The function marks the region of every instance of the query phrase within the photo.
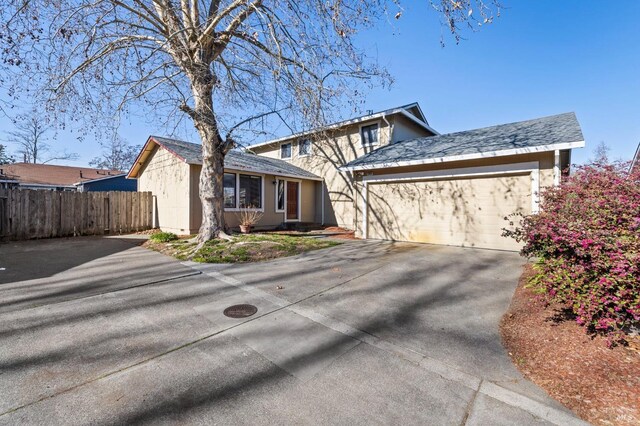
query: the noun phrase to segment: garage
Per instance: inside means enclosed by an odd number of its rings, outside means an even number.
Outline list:
[[[512,174],[514,175],[450,179],[413,181],[409,182],[368,182],[368,205],[367,224],[368,238],[418,242],[506,250],[518,250],[519,246],[513,239],[501,237],[502,229],[509,224],[504,218],[513,213],[531,214],[532,208],[532,185],[531,173]]]
[[[564,174],[569,172],[572,148],[584,147],[583,135],[574,113],[566,113],[553,116],[472,130],[412,139],[380,147],[346,164],[341,170],[352,173],[359,189],[358,205],[360,214],[356,223],[356,234],[363,238],[418,242],[500,250],[519,250],[522,246],[511,238],[502,237],[503,229],[511,226],[505,218],[515,213],[526,215],[537,213],[540,207],[540,193],[543,188],[560,185]]]

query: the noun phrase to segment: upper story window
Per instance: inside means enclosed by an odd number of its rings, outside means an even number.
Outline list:
[[[379,124],[374,124],[368,125],[360,127],[360,133],[362,145],[374,145],[378,143]]]
[[[291,143],[287,143],[285,144],[281,144],[280,147],[280,158],[283,159],[287,159],[291,158],[292,152],[291,147]]]
[[[311,142],[308,138],[304,140],[300,140],[298,143],[298,155],[301,156],[306,156],[311,154]]]

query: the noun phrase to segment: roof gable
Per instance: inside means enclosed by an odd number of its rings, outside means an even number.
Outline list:
[[[574,112],[557,115],[524,121],[447,134],[411,139],[382,147],[354,160],[341,168],[347,170],[371,169],[479,158],[491,156],[508,155],[564,149],[584,146],[583,134]],[[563,143],[567,147],[560,147]]]
[[[323,179],[316,175],[282,160],[265,157],[254,154],[231,150],[225,157],[224,168],[229,169],[261,173],[315,180],[321,180]],[[202,145],[191,143],[179,140],[155,136],[151,136],[146,143],[133,166],[129,172],[127,177],[132,178],[137,178],[143,166],[150,158],[155,146],[159,146],[167,150],[180,160],[188,164],[202,165]]]
[[[251,145],[247,147],[248,150],[262,146],[266,146],[310,135],[324,131],[340,129],[347,126],[394,115],[400,114],[410,119],[427,131],[437,135],[439,133],[430,127],[418,103],[414,102],[409,104],[381,111],[334,123],[327,126],[293,134],[283,137]]]

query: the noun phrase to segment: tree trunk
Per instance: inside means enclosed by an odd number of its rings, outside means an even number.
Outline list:
[[[199,194],[202,205],[202,221],[197,238],[199,245],[226,233],[226,226],[224,218],[224,201],[223,189],[224,159],[228,150],[220,135],[213,109],[212,93],[213,85],[213,78],[207,67],[192,78],[192,89],[194,96],[194,109],[189,112],[202,140],[202,167],[199,182]]]

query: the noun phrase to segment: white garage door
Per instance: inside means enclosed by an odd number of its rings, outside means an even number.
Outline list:
[[[372,183],[368,185],[367,233],[369,238],[383,239],[509,250],[517,250],[521,247],[513,240],[501,236],[502,231],[508,224],[504,217],[516,212],[527,214],[531,213],[531,178],[529,174],[507,176],[396,183]]]

